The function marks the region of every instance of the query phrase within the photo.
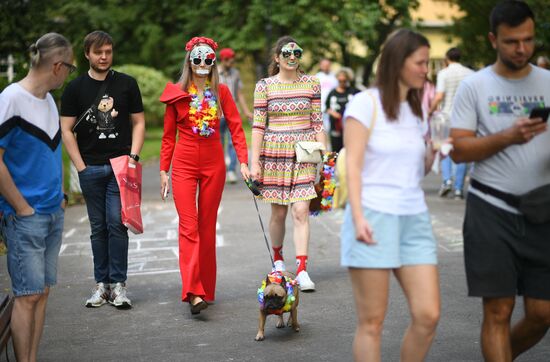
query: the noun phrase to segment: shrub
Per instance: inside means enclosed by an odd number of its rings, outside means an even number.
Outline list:
[[[170,81],[163,73],[155,69],[148,67],[139,65],[127,64],[115,68],[115,70],[129,75],[133,77],[137,80],[141,92],[145,114],[145,117],[147,126],[163,126],[163,118],[165,109],[165,105],[158,100],[165,87],[166,83]]]

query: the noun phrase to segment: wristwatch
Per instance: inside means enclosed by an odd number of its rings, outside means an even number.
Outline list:
[[[140,160],[138,159],[140,159],[138,154],[132,154],[132,153],[128,156],[137,162]]]

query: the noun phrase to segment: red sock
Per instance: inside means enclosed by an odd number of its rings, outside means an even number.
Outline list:
[[[296,259],[297,268],[296,275],[298,275],[301,271],[305,271],[307,266],[307,260],[308,256],[306,255],[300,255],[302,256],[297,256]]]
[[[274,261],[284,261],[282,247],[283,246],[277,247],[272,246],[272,247],[274,254]]]

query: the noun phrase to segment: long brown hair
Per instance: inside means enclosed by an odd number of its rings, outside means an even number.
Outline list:
[[[190,62],[190,51],[187,51],[185,57],[180,78],[178,81],[184,91],[187,91],[191,84],[192,83],[193,75]],[[220,116],[222,110],[221,107],[221,101],[219,97],[218,91],[219,87],[219,72],[215,61],[211,68],[211,70],[208,76],[208,79],[210,83],[210,89],[214,96],[216,97],[218,106],[218,116]],[[202,45],[209,45],[207,44],[200,43],[195,46]]]
[[[399,83],[402,69],[407,58],[419,48],[425,46],[430,47],[429,41],[422,35],[407,29],[400,29],[389,35],[383,46],[376,75],[376,86],[379,90],[381,95],[381,100],[383,109],[389,121],[394,121],[399,117],[400,97]],[[417,116],[422,118],[422,108],[421,104],[422,94],[422,89],[409,89],[406,99],[410,106],[413,113]]]
[[[270,55],[270,63],[268,69],[268,75],[273,76],[279,73],[279,66],[275,59],[280,54],[283,47],[287,44],[291,42],[298,43],[295,39],[290,36],[286,35],[279,38],[272,49]],[[297,69],[298,76],[303,73],[299,65]]]

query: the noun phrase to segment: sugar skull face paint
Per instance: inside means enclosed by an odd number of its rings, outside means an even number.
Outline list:
[[[303,53],[303,49],[299,47],[296,43],[292,42],[290,42],[282,47],[281,51],[281,55],[286,59],[291,57],[293,54],[295,58],[299,59],[301,58]]]
[[[209,74],[210,70],[216,59],[215,51],[209,46],[205,45],[198,45],[191,50],[190,55],[190,60],[193,66],[193,70],[198,74],[204,75],[205,74]],[[206,67],[206,69],[197,68],[203,64],[203,62]]]

